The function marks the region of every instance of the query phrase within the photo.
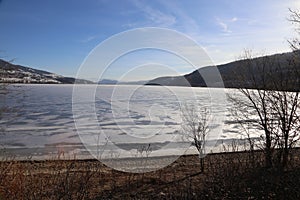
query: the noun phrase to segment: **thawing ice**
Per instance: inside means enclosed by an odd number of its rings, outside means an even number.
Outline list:
[[[181,142],[187,142],[182,139],[181,132],[181,116],[180,109],[182,104],[189,101],[200,106],[206,106],[210,108],[215,119],[217,119],[209,139],[214,140],[221,138],[220,136],[226,134],[221,132],[223,124],[222,116],[226,107],[226,102],[220,102],[219,99],[212,99],[211,92],[222,93],[221,89],[194,88],[172,87],[138,86],[98,86],[93,100],[87,95],[95,86],[81,85],[80,101],[76,102],[77,115],[73,116],[72,103],[72,85],[23,85],[16,88],[11,86],[11,91],[0,104],[13,108],[11,115],[4,116],[0,123],[0,125],[4,129],[0,133],[0,143],[8,152],[10,148],[19,148],[20,151],[14,150],[14,153],[24,156],[31,151],[22,151],[26,148],[35,151],[43,151],[42,155],[48,155],[48,151],[55,152],[58,146],[63,147],[73,152],[76,149],[77,154],[86,153],[86,149],[82,143],[88,142],[92,147],[101,146],[107,148],[105,139],[109,139],[112,143],[122,145],[126,144],[128,145],[133,144],[130,148],[135,149],[137,144],[143,144],[164,145],[173,140],[179,149]],[[170,146],[166,149],[162,153],[174,155],[177,151],[174,146]],[[74,123],[74,119],[80,120],[86,125],[77,127]],[[79,130],[84,130],[86,134],[78,135]],[[96,116],[97,122],[94,122],[91,114]],[[151,155],[157,155],[157,151],[153,151]],[[237,133],[230,133],[233,138]],[[101,135],[101,141],[99,141],[99,135]],[[127,152],[126,157],[131,153]],[[90,113],[91,109],[94,113]]]

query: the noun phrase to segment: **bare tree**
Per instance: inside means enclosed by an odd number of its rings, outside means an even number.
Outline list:
[[[280,164],[280,166],[285,167],[287,163],[290,149],[294,147],[299,138],[299,108],[300,110],[299,99],[299,64],[297,60],[298,55],[294,53],[283,60],[281,56],[266,56],[259,58],[253,58],[251,52],[245,51],[243,58],[243,66],[241,66],[241,70],[237,75],[239,85],[237,85],[239,91],[245,98],[231,96],[229,98],[237,110],[235,114],[241,121],[250,122],[251,128],[261,129],[264,133],[261,135],[262,143],[262,147],[265,152],[265,163],[266,167],[271,167],[275,162]],[[274,148],[279,149],[274,157]]]
[[[295,25],[295,30],[298,35],[300,35],[300,25],[299,27],[300,21],[300,11],[298,10],[289,9],[290,13],[290,16],[288,20],[293,24]],[[300,42],[298,38],[294,38],[288,41],[292,50],[295,51],[300,49]]]
[[[256,117],[255,109],[249,109],[249,99],[245,98],[243,94],[234,92],[236,93],[233,94],[228,92],[228,98],[229,102],[233,102],[233,103],[229,108],[230,113],[231,113],[230,117],[231,117],[233,121],[239,125],[239,132],[238,132],[241,139],[246,141],[244,150],[249,152],[249,158],[252,165],[253,166],[255,165],[255,161],[254,152],[255,148],[258,147],[256,143],[260,134],[257,130],[257,128],[259,128],[256,123],[253,123],[256,121]]]
[[[200,165],[200,169],[202,173],[204,170],[205,144],[206,146],[206,137],[209,131],[209,113],[207,109],[205,108],[200,108],[196,106],[193,104],[187,105],[189,104],[184,104],[186,105],[183,105],[181,110],[182,116],[182,122],[183,136],[187,139],[192,142],[192,143],[196,148],[199,154]]]
[[[265,152],[266,167],[270,167],[275,163],[284,168],[287,164],[290,153],[290,149],[294,147],[299,140],[300,121],[299,116],[299,111],[300,107],[299,103],[300,79],[300,58],[299,51],[300,43],[297,38],[289,41],[292,52],[284,58],[279,55],[270,57],[269,55],[258,59],[253,57],[251,51],[246,51],[242,57],[243,61],[243,65],[239,67],[239,72],[235,73],[237,78],[237,86],[239,91],[245,98],[229,96],[229,98],[233,104],[234,112],[232,112],[239,120],[243,126],[259,129],[263,131],[261,137],[262,141],[261,146]],[[299,12],[290,9],[291,15],[289,20],[296,25],[296,32],[300,34],[300,16]],[[275,157],[274,152],[275,147],[277,149]]]

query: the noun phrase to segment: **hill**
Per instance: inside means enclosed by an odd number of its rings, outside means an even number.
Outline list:
[[[269,72],[276,73],[272,78],[277,77],[277,78],[282,77],[293,80],[299,79],[298,72],[296,75],[294,72],[295,69],[299,70],[300,66],[298,62],[291,63],[292,60],[300,57],[300,51],[292,52],[272,55],[254,58],[250,60],[239,60],[237,61],[215,66],[208,66],[200,68],[188,74],[180,76],[173,76],[159,77],[155,79],[148,81],[147,85],[177,86],[208,87],[201,75],[203,74],[208,75],[215,72],[215,68],[217,68],[222,78],[225,88],[235,88],[239,87],[252,88],[263,87],[261,82],[257,81],[257,84],[255,85],[250,81],[253,76],[260,77],[263,72],[262,65],[265,73]],[[300,86],[295,84],[283,89],[295,90],[299,90]],[[217,88],[218,83],[210,83],[210,85],[216,85]]]
[[[6,61],[0,59],[0,83],[29,83],[50,84],[72,84],[76,82],[76,83],[83,84],[91,84],[94,82],[90,81],[81,79],[76,79],[72,77],[66,77],[49,72],[19,65],[16,65]]]

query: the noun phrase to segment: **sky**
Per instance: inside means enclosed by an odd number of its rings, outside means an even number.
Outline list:
[[[132,29],[148,27],[164,28],[176,31],[185,35],[193,40],[200,46],[215,65],[234,61],[242,54],[243,50],[248,49],[266,54],[282,53],[290,51],[287,40],[296,36],[294,28],[287,19],[290,15],[288,8],[296,10],[300,8],[300,0],[255,0],[251,1],[239,0],[189,0],[185,1],[179,0],[91,0],[87,1],[71,0],[0,0],[0,58],[7,60],[14,59],[14,63],[48,71],[67,76],[76,76],[79,68],[86,61],[93,50],[102,43],[115,35]],[[147,49],[140,52],[136,51],[123,55],[112,64],[102,77],[90,71],[81,78],[96,80],[102,78],[119,79],[123,77],[124,81],[145,80],[164,75],[174,75],[188,73],[194,70],[185,63],[168,52]],[[133,40],[120,42],[117,47],[121,47],[127,43],[136,42]],[[167,40],[176,43],[176,40],[171,37]],[[160,64],[162,58],[168,62]],[[114,51],[111,47],[106,51]]]

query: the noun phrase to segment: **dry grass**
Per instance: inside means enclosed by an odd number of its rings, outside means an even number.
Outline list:
[[[300,193],[297,188],[300,184],[300,166],[297,160],[285,171],[267,170],[262,167],[262,152],[256,152],[252,158],[249,153],[239,153],[225,153],[208,155],[205,159],[205,173],[199,173],[200,169],[199,161],[197,156],[182,156],[175,162],[169,166],[160,170],[152,172],[140,174],[128,173],[116,171],[105,166],[101,163],[95,160],[61,160],[39,161],[4,161],[0,162],[0,199],[154,199],[262,199],[300,199]],[[298,150],[294,152],[297,155],[300,151]]]

